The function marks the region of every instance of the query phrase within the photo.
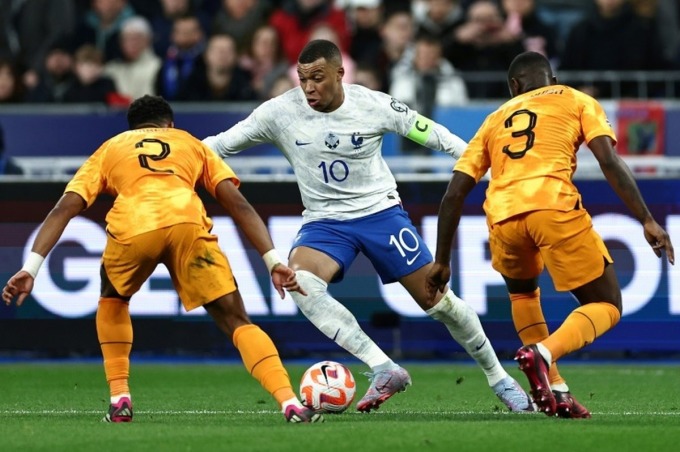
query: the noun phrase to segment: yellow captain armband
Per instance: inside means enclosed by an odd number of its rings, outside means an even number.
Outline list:
[[[415,123],[414,124],[406,136],[406,137],[415,142],[422,145],[425,145],[432,131],[434,125],[434,121],[419,114],[417,114]]]

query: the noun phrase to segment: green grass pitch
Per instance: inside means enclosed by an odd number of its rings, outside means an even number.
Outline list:
[[[357,413],[354,406],[341,415],[327,415],[324,424],[287,424],[273,400],[238,363],[161,364],[137,363],[133,359],[131,381],[135,414],[134,422],[129,424],[108,424],[99,422],[108,405],[108,393],[101,364],[44,363],[28,364],[0,363],[0,451],[223,451],[607,451],[657,451],[680,450],[680,364],[635,363],[603,364],[565,364],[560,367],[575,396],[592,411],[593,417],[587,420],[570,420],[549,418],[542,414],[509,414],[491,392],[481,371],[475,366],[456,362],[450,364],[406,363],[415,384],[404,393],[396,395],[375,412],[368,414]],[[356,402],[368,387],[364,365],[349,361],[358,385]],[[306,365],[288,364],[295,388]],[[526,380],[512,361],[505,366],[526,387]]]

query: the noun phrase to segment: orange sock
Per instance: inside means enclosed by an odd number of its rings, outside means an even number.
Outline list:
[[[553,360],[557,360],[561,357],[573,351],[580,349],[589,344],[617,324],[620,318],[619,310],[612,304],[607,302],[594,302],[579,307],[572,312],[558,329],[541,343],[552,353]]]
[[[288,374],[281,361],[276,348],[269,336],[256,325],[248,324],[235,329],[233,336],[233,343],[240,352],[244,365],[248,371],[277,401],[281,405],[292,398],[297,398],[293,390]]]
[[[130,393],[128,381],[130,364],[129,360],[133,339],[132,325],[128,307],[129,303],[121,299],[115,298],[100,298],[96,316],[96,327],[104,362],[105,375],[110,388],[110,396],[114,396]]]
[[[513,323],[523,345],[538,343],[546,339],[549,335],[549,331],[542,311],[540,297],[540,287],[531,293],[509,294]],[[551,385],[561,384],[565,383],[564,378],[559,374],[557,363],[552,361],[549,371],[549,380]]]

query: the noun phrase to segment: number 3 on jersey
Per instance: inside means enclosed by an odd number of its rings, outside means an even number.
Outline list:
[[[528,124],[526,128],[519,130],[512,130],[512,137],[516,138],[524,136],[526,137],[525,147],[518,151],[510,151],[510,145],[505,145],[502,151],[512,159],[520,159],[534,146],[535,134],[532,130],[536,127],[537,119],[537,115],[530,110],[522,109],[515,112],[506,119],[504,125],[506,129],[513,127],[513,121],[517,116],[524,115],[528,115]]]
[[[149,160],[156,162],[167,158],[170,154],[170,147],[168,143],[154,138],[147,138],[135,144],[135,148],[144,148],[145,143],[155,143],[160,145],[161,149],[161,154],[139,154],[138,158],[141,167],[154,172],[158,172],[174,174],[173,169],[161,169],[150,166]]]

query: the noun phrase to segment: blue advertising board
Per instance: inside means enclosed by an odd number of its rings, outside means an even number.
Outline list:
[[[678,353],[680,348],[680,269],[655,256],[643,236],[641,228],[604,181],[578,181],[578,185],[596,228],[606,241],[613,255],[623,294],[624,314],[619,325],[587,348],[588,352],[607,351],[621,353],[651,352]],[[99,257],[105,242],[103,219],[112,200],[103,197],[82,216],[73,220],[52,254],[46,260],[32,295],[21,308],[0,306],[0,329],[4,346],[13,350],[36,339],[42,333],[15,327],[23,322],[52,322],[60,325],[70,322],[92,321],[99,294]],[[398,340],[402,352],[417,355],[454,353],[462,350],[448,335],[445,328],[426,317],[398,284],[382,285],[368,261],[361,256],[348,271],[343,282],[331,285],[330,292],[356,314],[361,323],[388,347]],[[299,312],[290,297],[281,300],[272,289],[264,264],[240,232],[214,201],[205,198],[207,208],[215,223],[214,230],[233,267],[250,316],[274,335],[283,353],[337,350],[337,346],[314,330]],[[482,205],[486,183],[480,183],[469,197],[454,246],[451,287],[478,312],[488,334],[499,352],[514,350],[520,345],[510,319],[510,305],[501,277],[491,268]],[[64,183],[0,183],[0,281],[4,281],[19,268],[28,253],[39,224],[62,192]],[[269,226],[277,248],[285,256],[301,222],[299,193],[294,183],[278,182],[259,183],[245,182],[241,188]],[[131,312],[134,319],[168,321],[174,326],[204,324],[209,320],[202,309],[187,313],[183,311],[165,268],[160,266],[131,302]],[[431,249],[435,247],[438,203],[446,187],[444,182],[401,182],[399,188],[407,210]],[[680,180],[642,180],[640,186],[652,212],[676,242],[680,244]],[[555,292],[548,275],[541,276],[542,303],[549,325],[554,328],[576,305],[570,294]],[[381,321],[385,314],[397,314],[388,322]]]

